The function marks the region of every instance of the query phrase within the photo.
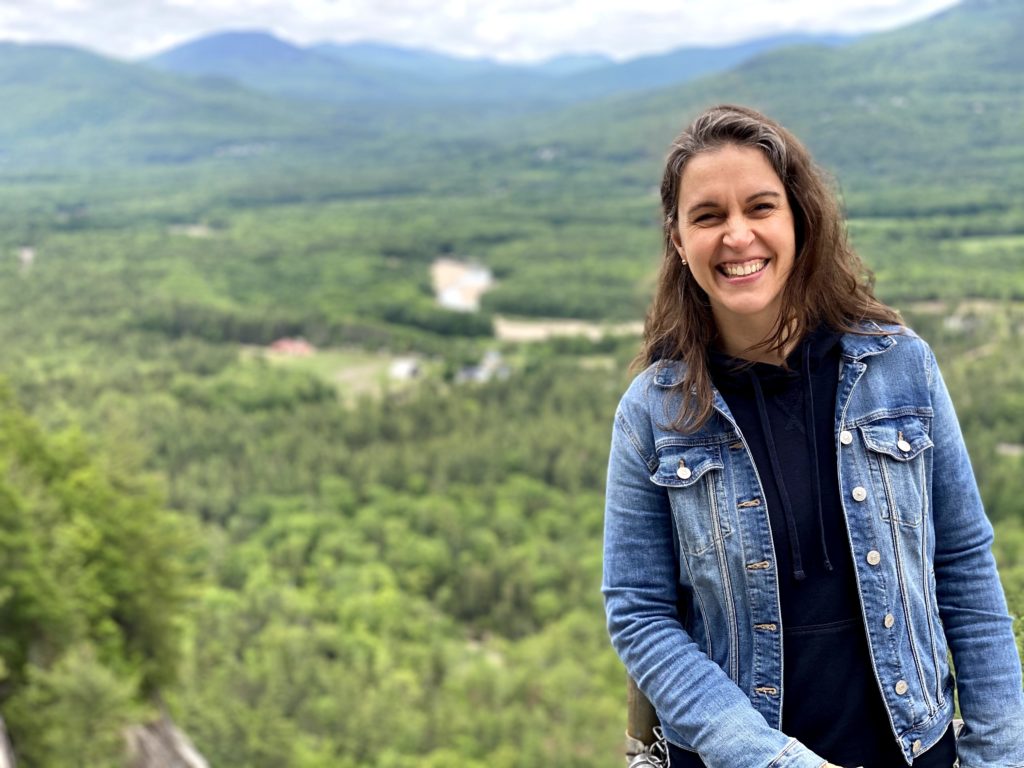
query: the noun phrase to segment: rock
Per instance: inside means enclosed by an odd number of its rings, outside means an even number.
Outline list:
[[[0,716],[0,768],[15,768],[15,760],[13,750],[10,744],[4,720]]]
[[[210,768],[207,762],[185,735],[165,713],[156,721],[148,724],[133,726],[126,731],[131,768]],[[0,768],[6,768],[1,761]]]

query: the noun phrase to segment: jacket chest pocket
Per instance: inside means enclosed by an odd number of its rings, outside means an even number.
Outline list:
[[[693,555],[700,555],[709,551],[731,534],[732,530],[727,516],[721,508],[717,487],[720,483],[723,467],[720,445],[669,445],[658,449],[659,466],[650,478],[652,482],[667,490],[682,550]]]
[[[926,450],[934,446],[929,434],[929,420],[919,416],[885,417],[862,425],[859,429],[865,446],[872,473],[885,497],[885,503],[880,505],[882,518],[911,526],[919,526],[927,507]]]

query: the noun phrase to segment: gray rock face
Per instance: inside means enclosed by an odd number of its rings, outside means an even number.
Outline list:
[[[195,748],[186,735],[164,714],[155,722],[131,727],[125,733],[128,751],[129,765],[133,768],[209,768],[207,761]],[[15,758],[4,720],[0,716],[0,768],[16,768]]]
[[[159,720],[148,724],[130,727],[126,733],[129,753],[129,765],[133,768],[209,768],[207,761],[197,750],[185,734],[164,713]],[[1,761],[0,768],[6,768]]]
[[[0,717],[0,768],[15,768],[15,761],[13,751],[9,740],[5,723],[2,717]]]

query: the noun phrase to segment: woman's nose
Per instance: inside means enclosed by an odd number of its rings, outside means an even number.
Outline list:
[[[726,231],[724,237],[724,244],[731,249],[736,250],[742,250],[749,246],[753,240],[753,233],[746,219],[742,217],[732,217],[728,220]]]

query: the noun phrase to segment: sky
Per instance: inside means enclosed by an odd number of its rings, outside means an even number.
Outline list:
[[[956,4],[954,0],[635,0],[0,0],[0,40],[30,42],[60,42],[79,46],[120,58],[140,58],[214,31],[263,29],[298,44],[368,40],[512,62],[531,62],[565,54],[601,53],[620,60],[681,47],[723,45],[785,32],[825,32],[860,33],[896,27]]]

